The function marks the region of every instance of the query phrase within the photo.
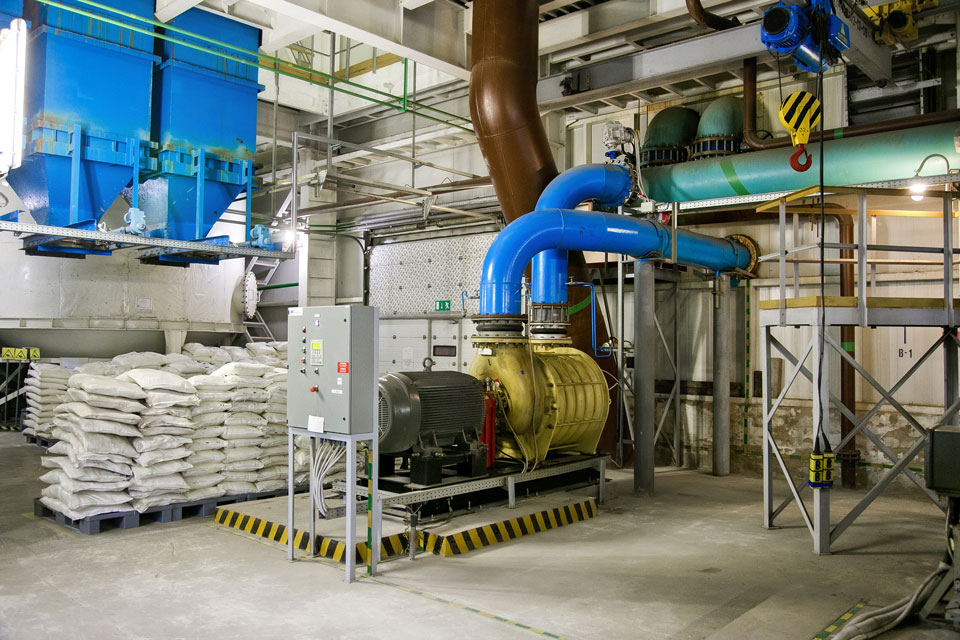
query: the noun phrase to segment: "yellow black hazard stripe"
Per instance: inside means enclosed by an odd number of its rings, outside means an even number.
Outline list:
[[[461,555],[473,550],[592,518],[597,515],[597,506],[593,497],[583,501],[541,511],[443,536],[418,530],[418,546],[425,551],[445,557]],[[288,531],[286,525],[272,522],[219,507],[214,518],[217,523],[255,536],[265,538],[285,546],[288,542]],[[346,544],[342,541],[316,534],[314,544],[316,555],[338,562],[345,562]],[[410,547],[407,533],[401,533],[381,538],[381,558],[385,559],[403,555]],[[294,529],[294,547],[308,553],[312,551],[308,532]],[[356,545],[355,556],[357,563],[366,563],[369,555],[369,549],[365,541]]]
[[[798,91],[791,94],[782,102],[780,113],[781,121],[787,128],[795,130],[805,123],[811,128],[818,123],[821,113],[821,105],[819,100],[811,93],[804,91]]]
[[[219,507],[214,518],[217,523],[255,536],[265,538],[283,545],[288,544],[288,531],[286,525],[272,522]],[[342,541],[322,536],[316,534],[314,544],[318,556],[338,562],[345,562],[346,544]],[[408,547],[406,534],[396,534],[381,539],[381,558],[388,558],[404,554]],[[294,547],[308,553],[312,551],[308,532],[294,528]],[[356,545],[355,558],[358,563],[366,562],[370,551],[365,541]]]
[[[854,605],[837,619],[823,630],[814,636],[811,640],[827,640],[831,637],[851,619],[861,611],[868,604],[861,600]]]
[[[16,425],[8,425],[0,424],[0,431],[12,431],[17,432],[21,431],[20,426]]]
[[[497,544],[526,535],[537,533],[595,517],[597,513],[597,506],[593,497],[583,501],[518,517],[444,536],[434,534],[427,532],[418,532],[418,540],[421,548],[428,552],[445,557],[461,555],[480,548]]]

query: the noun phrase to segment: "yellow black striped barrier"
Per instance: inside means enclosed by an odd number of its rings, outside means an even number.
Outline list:
[[[583,501],[522,516],[448,535],[442,536],[426,532],[418,532],[418,542],[423,550],[445,557],[451,557],[464,554],[476,549],[497,544],[523,536],[563,526],[591,518],[597,516],[597,506],[593,497]]]
[[[451,557],[527,535],[567,525],[597,516],[597,506],[593,497],[583,501],[541,511],[443,536],[418,530],[418,546],[427,552],[446,557]],[[287,526],[219,507],[214,518],[217,523],[255,536],[265,538],[285,546],[288,542]],[[316,534],[314,544],[318,556],[338,562],[344,562],[346,544],[342,541]],[[385,559],[402,555],[409,549],[408,533],[401,533],[381,538],[381,558]],[[312,552],[308,532],[294,529],[294,546],[304,552]],[[369,553],[366,541],[356,544],[356,559],[358,563],[366,563]]]
[[[288,544],[288,534],[286,525],[272,522],[219,507],[214,518],[217,523],[255,536],[268,539],[283,545]],[[318,556],[338,562],[345,562],[346,544],[342,541],[316,534],[314,545]],[[381,539],[381,558],[388,558],[404,554],[408,547],[406,534],[395,534]],[[308,532],[294,528],[294,547],[308,553],[312,551]],[[358,563],[365,563],[370,551],[365,541],[356,545],[356,559]]]

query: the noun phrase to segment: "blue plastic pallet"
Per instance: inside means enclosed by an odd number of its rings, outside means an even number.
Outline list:
[[[196,501],[177,503],[149,508],[141,514],[134,510],[101,514],[74,521],[65,515],[55,511],[43,504],[39,498],[34,498],[34,515],[84,535],[93,535],[113,529],[130,529],[154,523],[164,523],[178,521],[192,517],[213,516],[221,505],[271,498],[286,495],[286,488],[269,492],[228,495]],[[295,488],[296,493],[307,492],[307,485]]]

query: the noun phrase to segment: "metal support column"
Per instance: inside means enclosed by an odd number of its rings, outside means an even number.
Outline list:
[[[773,406],[772,387],[770,378],[771,368],[771,326],[762,327],[761,346],[763,397],[762,402],[763,419],[762,430],[763,484],[762,494],[763,498],[763,527],[767,529],[773,528],[773,483],[774,459],[772,449],[773,443],[770,431],[771,427]]]
[[[821,429],[824,438],[829,438],[830,426],[830,405],[831,401],[829,379],[828,345],[824,335],[829,331],[829,327],[822,324],[825,320],[821,309],[818,323],[814,325],[812,370],[813,396],[812,418],[813,422],[813,441],[815,445]],[[830,488],[814,488],[813,529],[814,552],[819,555],[830,554]]]
[[[346,545],[345,554],[345,581],[349,583],[354,582],[356,578],[356,493],[357,471],[357,454],[355,441],[344,442],[346,449],[346,483],[344,501],[346,525],[345,530],[345,541]]]
[[[944,404],[945,410],[952,406],[960,395],[960,388],[958,388],[958,381],[960,362],[958,355],[957,331],[956,327],[951,327],[943,330],[950,334],[943,342],[944,354]],[[944,416],[944,424],[960,425],[960,413],[955,411],[951,414]]]
[[[680,287],[678,275],[673,287],[674,324],[673,345],[673,356],[676,393],[674,395],[674,448],[677,460],[676,465],[681,468],[686,467],[684,459],[681,408],[681,386],[682,380],[680,370],[680,360],[679,356],[680,344],[680,310],[679,303]],[[673,273],[677,273],[675,264]]]
[[[634,295],[635,299],[635,361],[634,386],[635,402],[634,437],[634,492],[654,493],[654,454],[656,433],[655,404],[655,375],[652,364],[656,362],[657,350],[657,333],[655,313],[655,277],[653,264],[647,261],[636,261],[635,266]],[[642,369],[640,363],[646,363]]]
[[[715,297],[713,330],[714,342],[713,365],[713,468],[712,473],[716,476],[724,476],[730,474],[730,372],[732,356],[732,344],[730,292],[730,276],[718,275],[715,281]]]

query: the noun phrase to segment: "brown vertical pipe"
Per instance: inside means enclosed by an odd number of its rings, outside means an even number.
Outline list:
[[[488,166],[492,182],[507,223],[533,210],[542,191],[558,173],[537,104],[539,4],[536,0],[475,0],[473,17],[472,64],[469,95],[471,114],[477,140]],[[592,355],[591,322],[589,311],[571,315],[569,333],[576,347]],[[598,447],[606,451],[614,451],[618,411],[611,410]],[[569,275],[576,281],[590,281],[582,252],[571,252],[569,256]],[[601,305],[597,305],[596,328],[598,345],[610,339],[600,311]],[[598,358],[597,363],[614,381],[618,378],[612,358]],[[570,305],[576,304],[590,294],[584,288],[570,288],[568,294]],[[616,389],[611,393],[613,408],[619,401]]]
[[[856,414],[856,398],[855,369],[845,360],[841,360],[841,403]],[[851,440],[840,452],[841,480],[843,488],[856,488],[856,459],[850,456],[856,452],[855,441]],[[854,265],[850,263],[840,263],[840,296],[855,296],[854,277]],[[850,217],[845,215],[836,215],[839,231],[839,244],[854,244],[854,226]],[[841,346],[851,357],[855,357],[855,328],[851,326],[841,326]],[[841,415],[841,436],[846,437],[854,428],[854,424],[847,418]],[[840,251],[840,258],[853,259],[853,251],[846,249]]]
[[[741,24],[736,18],[728,19],[708,11],[702,6],[701,0],[686,0],[686,7],[690,15],[694,21],[703,26],[719,31],[731,28]]]
[[[558,173],[540,116],[536,96],[538,77],[538,26],[539,6],[537,0],[478,0],[474,3],[471,77],[469,95],[471,114],[478,142],[487,163],[492,181],[507,223],[533,210],[541,192]]]
[[[829,140],[896,131],[935,124],[960,121],[960,109],[930,113],[920,117],[914,116],[828,130],[824,132],[811,132],[809,141],[811,145],[820,141],[821,136]],[[743,134],[744,141],[752,150],[766,150],[792,146],[790,137],[762,139],[757,135],[756,124],[757,86],[757,58],[744,59],[743,74],[743,115],[744,119]]]

